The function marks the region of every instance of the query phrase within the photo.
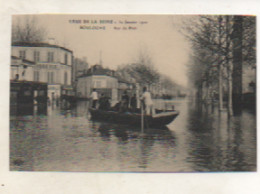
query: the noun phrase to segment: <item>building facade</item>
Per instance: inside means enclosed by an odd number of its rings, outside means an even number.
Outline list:
[[[111,98],[111,103],[113,104],[117,102],[118,100],[118,81],[116,77],[114,75],[114,71],[108,69],[104,69],[102,66],[98,65],[94,65],[88,70],[86,74],[81,75],[78,79],[77,84],[77,96],[80,98],[90,98],[92,93],[93,89],[96,89],[99,95],[103,94],[106,96]]]
[[[48,84],[48,96],[50,100],[60,98],[63,92],[63,89],[71,87],[71,72],[73,60],[73,52],[66,48],[46,43],[30,43],[18,42],[12,44],[12,48],[11,52],[12,56],[11,61],[11,80],[22,81],[30,81]]]

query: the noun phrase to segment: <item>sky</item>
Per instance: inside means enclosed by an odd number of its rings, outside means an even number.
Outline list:
[[[81,58],[85,57],[90,65],[98,64],[102,58],[102,66],[115,69],[122,64],[127,64],[135,62],[141,51],[150,56],[156,69],[161,73],[168,76],[180,85],[187,86],[187,65],[189,57],[189,44],[180,32],[182,20],[185,16],[171,15],[68,15],[57,15],[35,15],[38,26],[46,29],[48,41],[55,44],[66,47],[73,51],[75,57]],[[23,15],[19,15],[13,17],[13,22],[19,21],[23,21]],[[98,30],[92,28],[99,28]]]

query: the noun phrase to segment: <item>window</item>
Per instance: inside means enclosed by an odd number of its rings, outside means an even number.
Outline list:
[[[48,72],[47,75],[47,82],[50,83],[50,72]]]
[[[64,74],[64,85],[67,85],[68,83],[68,76],[66,71]]]
[[[96,88],[101,88],[101,81],[96,81]]]
[[[34,62],[39,62],[40,60],[40,52],[38,51],[34,51]]]
[[[67,53],[65,53],[64,60],[65,65],[67,65],[68,61],[68,57]]]
[[[48,62],[54,62],[54,53],[52,52],[48,52]]]
[[[23,59],[27,58],[26,57],[26,51],[25,50],[21,50],[20,52],[19,50],[19,57]]]
[[[34,81],[39,81],[40,80],[40,76],[39,71],[34,71]]]
[[[53,84],[54,82],[54,72],[51,72],[52,82]]]
[[[53,84],[54,82],[54,72],[48,72],[47,76],[47,80],[49,84]]]

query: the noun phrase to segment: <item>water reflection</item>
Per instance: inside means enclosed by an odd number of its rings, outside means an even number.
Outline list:
[[[106,126],[108,125],[102,124],[101,124],[98,130],[100,134],[100,136],[101,136],[103,141],[110,141],[111,131],[109,127]]]
[[[188,128],[190,132],[189,137],[189,156],[186,160],[192,164],[195,171],[252,171],[257,170],[255,166],[256,162],[255,158],[256,154],[255,146],[256,144],[254,131],[256,130],[255,123],[255,117],[246,111],[245,110],[241,116],[236,116],[230,119],[228,119],[226,111],[221,113],[214,111],[210,114],[206,110],[194,108],[189,115],[189,126]],[[243,142],[248,138],[243,132],[249,130],[251,131],[250,139],[254,141]],[[253,159],[245,161],[247,157]],[[250,117],[249,120],[245,117]],[[245,148],[244,152],[241,150]]]
[[[226,112],[219,113],[214,107],[206,106],[187,101],[168,101],[169,106],[174,105],[181,113],[172,123],[163,129],[145,129],[143,134],[139,128],[109,123],[91,121],[88,111],[89,102],[81,102],[73,109],[67,110],[49,107],[47,115],[11,116],[10,125],[10,170],[46,171],[93,171],[97,172],[102,171],[160,172],[235,171],[256,171],[256,121],[255,114],[246,110],[229,120],[227,118]]]

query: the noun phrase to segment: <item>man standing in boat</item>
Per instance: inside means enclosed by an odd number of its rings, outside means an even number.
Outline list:
[[[92,93],[91,94],[92,104],[92,108],[95,108],[95,110],[97,105],[98,99],[98,94],[96,90],[97,89],[93,89]]]
[[[143,89],[143,93],[141,97],[141,100],[144,102],[145,106],[145,111],[147,115],[154,115],[155,113],[153,106],[153,102],[152,99],[151,94],[148,90],[147,92],[147,88],[145,86]]]

